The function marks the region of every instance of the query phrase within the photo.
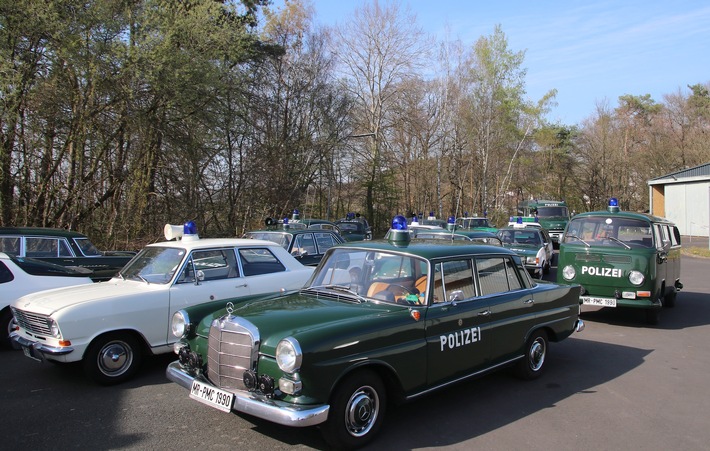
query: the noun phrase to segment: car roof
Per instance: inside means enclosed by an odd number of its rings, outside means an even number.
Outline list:
[[[478,244],[466,241],[419,240],[407,242],[395,242],[384,240],[371,240],[345,243],[336,246],[330,249],[345,248],[357,248],[369,250],[379,250],[390,252],[406,253],[422,257],[428,259],[434,259],[459,256],[477,255],[498,254],[517,255],[516,253],[501,247]]]
[[[602,216],[607,217],[611,216],[655,222],[673,224],[673,222],[665,218],[644,213],[624,211],[611,212],[607,210],[599,210],[601,211],[586,212],[575,215],[572,219],[588,217],[595,217]]]
[[[189,250],[219,247],[276,247],[281,248],[280,245],[271,241],[243,238],[203,238],[195,240],[183,240],[170,241],[166,241],[150,244],[145,247],[169,247],[185,249]]]
[[[50,236],[55,237],[78,238],[87,238],[87,236],[76,231],[57,228],[33,227],[0,227],[0,235],[11,235],[34,236]]]

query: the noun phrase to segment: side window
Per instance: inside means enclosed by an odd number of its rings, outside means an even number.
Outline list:
[[[233,249],[220,249],[216,250],[210,250],[194,251],[191,256],[181,276],[178,280],[179,283],[190,283],[194,282],[194,270],[198,275],[198,280],[204,281],[218,280],[239,277],[239,272],[235,254]]]
[[[669,243],[668,238],[667,230],[664,231],[665,227],[659,224],[654,224],[653,229],[654,227],[655,240],[656,244],[656,248],[660,250],[664,248],[665,245]]]
[[[59,240],[55,238],[27,237],[25,240],[25,244],[26,248],[25,253],[25,257],[58,257],[59,244]]]
[[[676,226],[672,226],[672,231],[671,235],[672,243],[673,247],[681,244],[681,236],[679,230]]]
[[[6,283],[11,281],[15,278],[14,277],[12,273],[3,262],[0,262],[0,284]]]
[[[516,274],[511,272],[516,269],[508,259],[500,257],[486,257],[482,258],[477,258],[476,262],[482,295],[487,295],[510,291],[509,281],[514,278],[518,281],[518,286],[520,283]],[[512,275],[509,279],[509,274]]]
[[[325,233],[315,233],[315,237],[318,248],[318,253],[320,254],[325,253],[325,251],[336,244],[334,240],[332,235]]]
[[[311,233],[303,234],[297,236],[292,249],[291,253],[296,256],[304,254],[312,255],[317,254],[314,240],[312,232]]]
[[[506,267],[506,273],[508,281],[508,286],[511,291],[518,290],[522,289],[523,287],[520,277],[521,275],[518,268],[510,259],[504,258],[504,262]]]
[[[458,301],[472,298],[476,296],[473,274],[472,262],[469,258],[438,263],[435,268],[434,287],[434,302],[445,302]]]
[[[0,251],[13,255],[20,255],[20,237],[0,237]]]
[[[273,255],[269,249],[263,248],[247,248],[238,250],[239,256],[244,275],[247,276],[266,274],[285,271],[285,268],[281,262]]]

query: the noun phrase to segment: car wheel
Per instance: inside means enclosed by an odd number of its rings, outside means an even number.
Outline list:
[[[326,421],[321,427],[325,440],[335,449],[351,449],[360,447],[367,443],[376,435],[382,424],[386,406],[386,395],[383,382],[375,373],[369,370],[364,370],[355,373],[347,377],[336,389],[332,397],[331,409]]]
[[[15,327],[15,323],[14,318],[9,307],[0,312],[0,346],[8,349],[12,347],[11,342],[9,338],[9,334],[13,331]]]
[[[525,353],[523,358],[518,361],[516,368],[516,375],[520,378],[526,380],[530,380],[538,378],[542,373],[544,369],[548,350],[548,339],[545,330],[539,330],[534,332],[525,345]]]
[[[88,376],[102,385],[111,385],[123,382],[131,378],[136,372],[142,360],[142,353],[138,341],[133,337],[126,334],[111,333],[96,338],[89,347],[83,359],[83,367]]]

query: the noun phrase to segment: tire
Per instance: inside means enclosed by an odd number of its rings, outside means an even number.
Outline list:
[[[142,351],[138,341],[132,336],[127,334],[109,333],[96,338],[88,348],[83,360],[83,366],[85,374],[98,383],[104,385],[112,385],[124,382],[132,377],[138,369],[142,360]]]
[[[525,346],[525,351],[524,358],[518,361],[515,370],[516,376],[525,380],[532,380],[538,378],[543,372],[547,357],[549,344],[547,334],[544,330],[538,330],[533,333],[528,340]]]
[[[350,375],[337,386],[331,399],[331,408],[326,422],[321,426],[321,430],[327,443],[335,449],[353,449],[363,446],[374,438],[382,425],[386,408],[386,396],[384,384],[378,375],[370,370],[363,370]]]
[[[14,318],[9,307],[8,307],[0,312],[0,347],[8,349],[12,349],[12,344],[9,338],[9,333],[14,330],[15,325]]]

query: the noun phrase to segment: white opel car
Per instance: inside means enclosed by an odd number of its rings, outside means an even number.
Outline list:
[[[165,234],[168,241],[149,245],[140,252],[110,281],[23,296],[11,306],[18,328],[10,334],[13,342],[21,347],[27,357],[40,361],[71,362],[82,361],[85,372],[99,383],[108,385],[122,382],[132,377],[145,356],[171,352],[175,339],[169,327],[173,313],[190,306],[228,299],[236,303],[269,293],[284,293],[300,289],[312,274],[315,268],[304,266],[279,245],[269,241],[246,239],[199,239],[193,222],[187,222],[182,233],[179,226],[166,225]]]
[[[87,273],[58,265],[33,259],[13,256],[0,252],[0,346],[5,347],[10,347],[9,333],[15,328],[10,304],[23,296],[34,292],[62,287],[92,283],[92,280]]]

